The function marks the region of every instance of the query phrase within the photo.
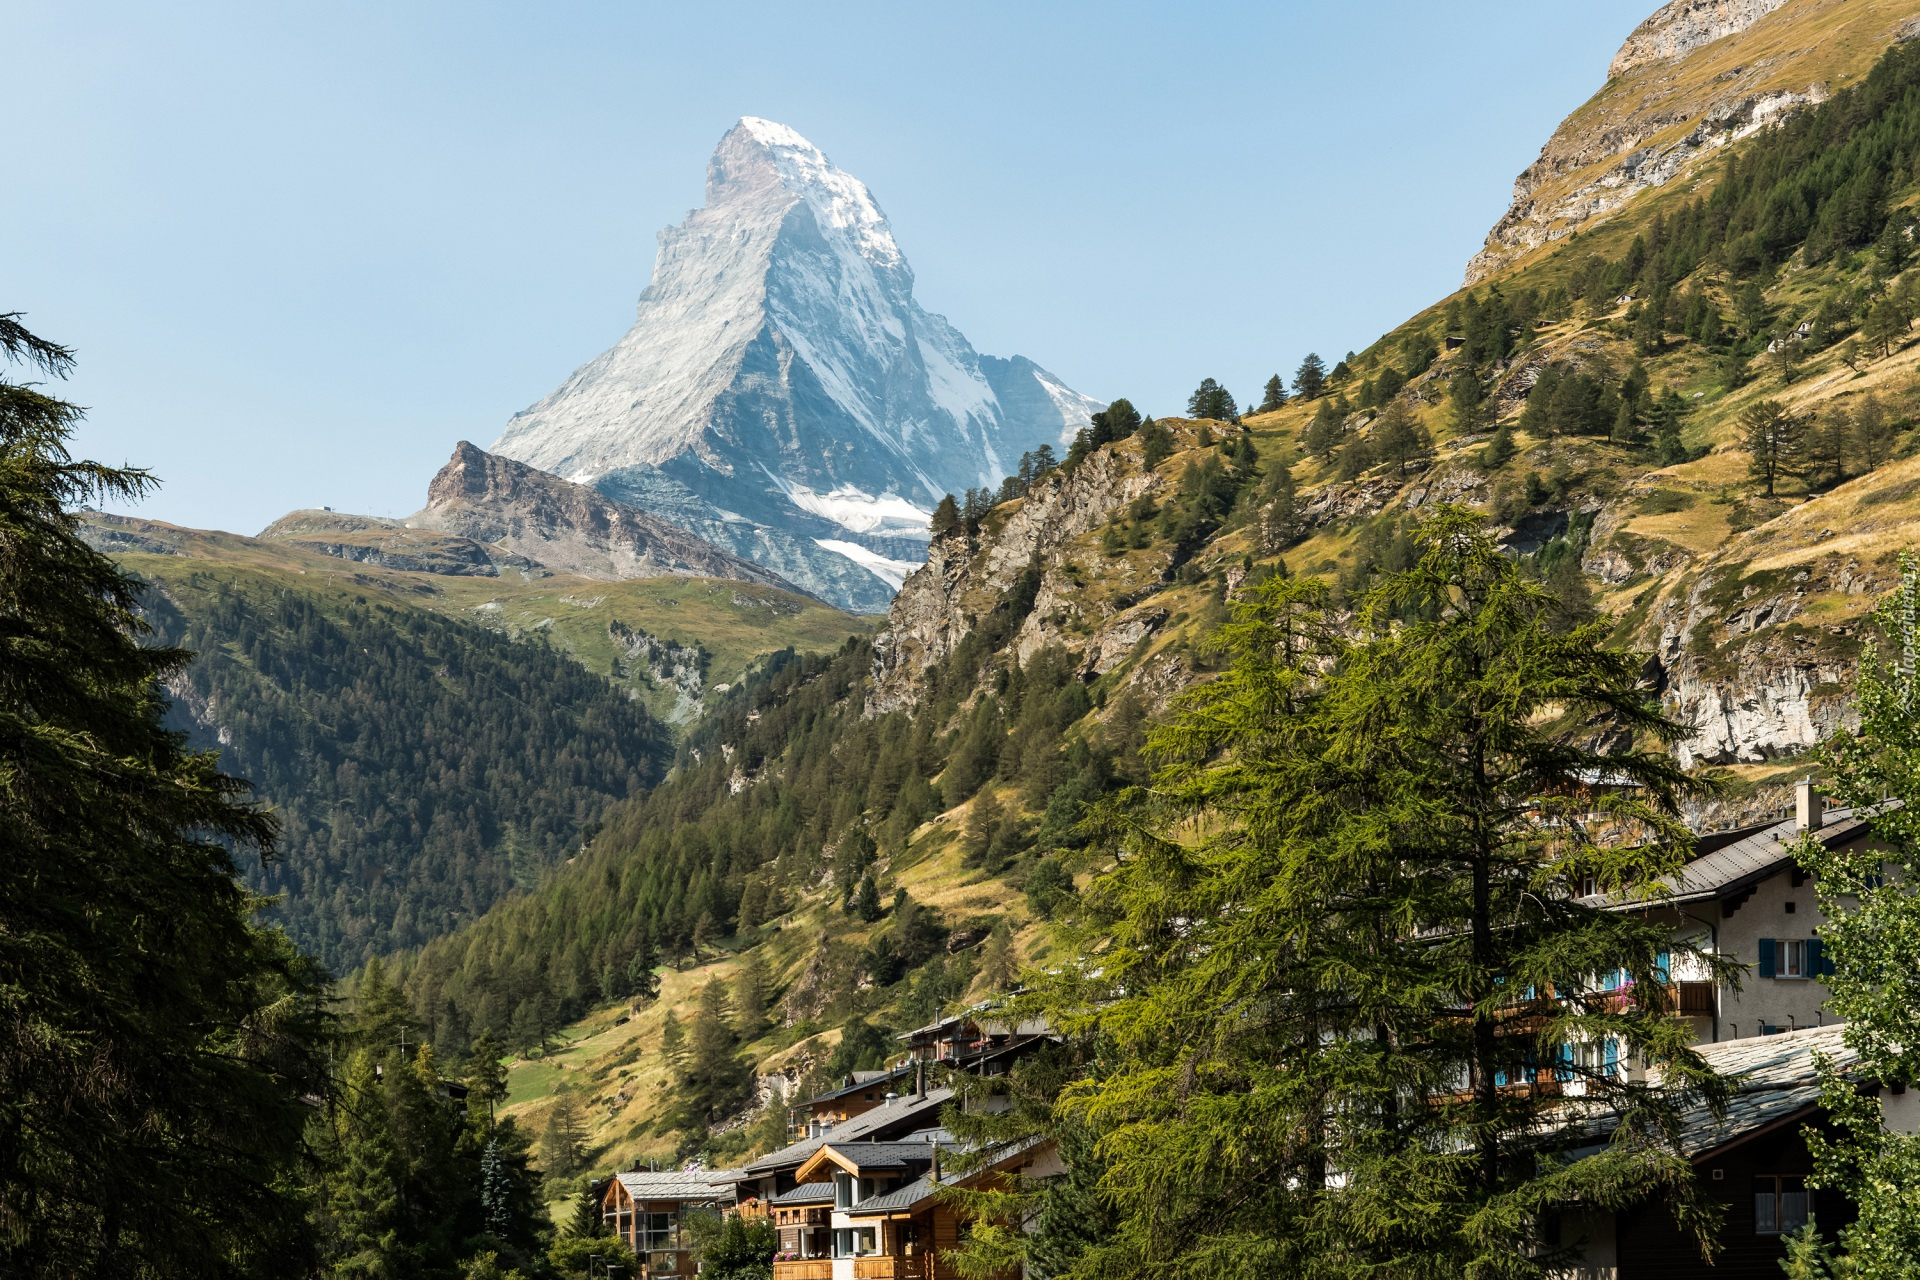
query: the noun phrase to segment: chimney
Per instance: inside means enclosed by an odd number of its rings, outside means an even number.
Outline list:
[[[1809,776],[1796,784],[1796,828],[1801,831],[1816,830],[1822,827],[1824,822],[1823,799]]]
[[[941,1149],[937,1139],[932,1143],[931,1162],[931,1181],[937,1184],[942,1180],[942,1168]]]

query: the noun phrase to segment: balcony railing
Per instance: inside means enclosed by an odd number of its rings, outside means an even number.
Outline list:
[[[832,1280],[832,1262],[828,1258],[795,1260],[776,1260],[773,1264],[773,1280]]]
[[[920,1257],[902,1257],[883,1255],[856,1259],[854,1263],[854,1280],[925,1280],[929,1277],[928,1260]]]

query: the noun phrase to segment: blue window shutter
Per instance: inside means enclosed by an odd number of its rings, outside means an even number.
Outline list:
[[[1670,981],[1671,965],[1671,951],[1663,950],[1657,954],[1656,965],[1656,971],[1658,979],[1663,982]]]
[[[1759,976],[1766,978],[1776,977],[1776,941],[1770,938],[1763,938],[1758,940],[1759,958]]]
[[[1830,971],[1824,959],[1822,941],[1816,938],[1808,941],[1806,945],[1806,960],[1809,977],[1823,977]]]

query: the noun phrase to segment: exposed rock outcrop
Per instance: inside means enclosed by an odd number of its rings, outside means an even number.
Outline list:
[[[1608,77],[1620,77],[1650,62],[1680,57],[1706,44],[1744,30],[1769,13],[1781,7],[1788,0],[1675,0],[1659,9],[1631,33],[1611,63]]]
[[[1010,644],[1022,662],[1046,646],[1058,644],[1084,656],[1091,651],[1096,669],[1109,669],[1157,624],[1145,610],[1117,624],[1118,630],[1102,630],[1124,607],[1128,580],[1139,577],[1141,586],[1158,578],[1164,556],[1151,566],[1130,559],[1103,565],[1100,577],[1119,593],[1102,592],[1098,604],[1083,587],[1083,570],[1066,554],[1070,543],[1100,528],[1136,498],[1163,492],[1169,481],[1143,468],[1136,440],[1095,450],[1069,476],[1056,472],[1037,483],[1025,499],[993,517],[977,535],[958,528],[932,540],[927,563],[908,577],[892,604],[888,627],[875,641],[874,686],[866,704],[873,712],[913,707],[917,700],[919,674],[949,655],[1032,565],[1041,573],[1030,609]]]
[[[678,575],[732,579],[797,590],[778,575],[653,516],[606,497],[595,490],[484,451],[463,440],[429,486],[427,506],[404,522],[407,529],[436,530],[518,554],[551,570],[607,581]]]
[[[407,528],[395,520],[323,510],[298,510],[272,523],[258,535],[262,541],[278,542],[343,559],[402,571],[461,576],[497,576],[505,569],[533,575],[543,572],[539,565],[525,556],[463,536]]]
[[[1562,122],[1536,159],[1515,181],[1512,203],[1465,271],[1470,286],[1527,253],[1614,214],[1642,191],[1691,175],[1724,147],[1826,98],[1830,82],[1866,71],[1866,60],[1893,41],[1910,37],[1911,7],[1887,0],[1677,0],[1659,10],[1630,35],[1613,61],[1607,86]]]

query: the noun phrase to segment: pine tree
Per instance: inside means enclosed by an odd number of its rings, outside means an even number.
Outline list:
[[[314,1239],[292,1187],[305,1156],[306,1096],[325,1094],[320,973],[279,934],[253,923],[257,903],[236,884],[236,856],[268,858],[278,831],[273,817],[246,802],[247,787],[166,727],[163,684],[183,677],[191,655],[144,641],[140,584],[82,541],[74,509],[91,500],[136,498],[152,487],[146,472],[72,460],[65,445],[82,411],[32,385],[0,378],[0,985],[8,1029],[0,1059],[0,1272],[17,1275],[271,1276],[302,1265]],[[15,314],[0,316],[0,362],[63,378],[73,365],[72,353],[29,332]]]
[[[1004,993],[1011,989],[1018,975],[1018,961],[1014,950],[1012,933],[1005,920],[996,923],[983,949],[981,975],[990,990]]]
[[[1110,1166],[1100,1185],[1117,1219],[1103,1273],[1391,1274],[1418,1277],[1503,1274],[1542,1245],[1536,1226],[1558,1206],[1658,1202],[1703,1241],[1709,1228],[1688,1157],[1667,1139],[1683,1108],[1726,1092],[1692,1049],[1657,976],[1679,944],[1647,917],[1584,906],[1575,888],[1588,875],[1614,890],[1655,883],[1684,863],[1690,843],[1678,802],[1697,787],[1666,753],[1683,731],[1644,699],[1637,657],[1604,647],[1605,624],[1565,628],[1552,597],[1497,548],[1471,512],[1443,506],[1418,529],[1414,567],[1384,576],[1359,604],[1357,636],[1336,625],[1317,577],[1264,581],[1223,632],[1231,669],[1183,696],[1149,748],[1162,764],[1151,789],[1126,792],[1100,817],[1094,883],[1082,894],[1095,950],[1056,968],[1038,1005],[1101,1044],[1101,1069],[1064,1090],[1054,1120],[1090,1128]],[[1555,1156],[1594,1140],[1554,1091],[1512,1085],[1579,1080],[1589,1100],[1624,1116],[1608,1142],[1574,1163]],[[1633,780],[1634,789],[1606,799],[1611,830],[1603,837],[1566,818],[1593,806],[1576,781],[1596,769]],[[1605,754],[1580,745],[1603,728],[1645,744]],[[1657,1086],[1605,1064],[1623,1060],[1659,1068]],[[1630,979],[1632,1002],[1600,990],[1596,974]],[[1611,1041],[1614,1054],[1577,1052]]]
[[[771,994],[772,979],[761,951],[756,949],[749,952],[735,983],[736,1030],[741,1041],[751,1042],[766,1034],[769,1026],[767,1013]]]
[[[548,1108],[541,1146],[547,1169],[557,1176],[568,1177],[580,1171],[585,1162],[586,1140],[586,1126],[579,1095],[570,1089],[561,1089]]]
[[[1265,384],[1263,398],[1257,411],[1263,413],[1274,412],[1284,407],[1288,401],[1285,383],[1279,375],[1275,373]]]
[[[1144,466],[1149,470],[1156,468],[1173,452],[1174,442],[1170,431],[1152,419],[1147,417],[1138,432],[1141,442]]]
[[[937,538],[947,533],[959,525],[961,520],[958,505],[953,494],[947,493],[940,499],[930,520],[930,529],[932,536]]]
[[[1479,457],[1479,464],[1482,469],[1489,471],[1496,470],[1514,457],[1517,451],[1514,443],[1511,429],[1504,424],[1497,427],[1488,443],[1481,451]]]
[[[513,1190],[498,1139],[489,1137],[482,1154],[479,1199],[485,1229],[490,1233],[503,1238],[511,1234],[513,1222],[512,1204]],[[591,1191],[585,1191],[581,1198],[594,1223],[599,1223],[597,1202]],[[576,1231],[580,1218],[580,1207],[577,1203],[574,1221]]]
[[[1309,353],[1303,360],[1297,370],[1293,382],[1294,397],[1301,399],[1315,399],[1324,394],[1327,388],[1326,366],[1316,353]]]
[[[738,1110],[747,1099],[752,1079],[752,1068],[740,1057],[729,1006],[729,994],[726,984],[715,977],[702,990],[698,1009],[688,1031],[685,1066],[681,1074],[674,1117],[677,1126],[692,1134]]]
[[[637,1001],[649,1001],[657,998],[660,990],[660,977],[655,971],[660,963],[658,952],[648,932],[643,925],[638,931],[635,945],[627,964],[627,987],[631,998]]]
[[[1188,405],[1188,416],[1192,418],[1236,422],[1240,419],[1232,396],[1212,378],[1205,378],[1191,396]]]
[[[1374,450],[1380,459],[1394,464],[1400,473],[1404,474],[1409,463],[1426,459],[1432,452],[1432,439],[1423,426],[1416,421],[1403,403],[1396,402],[1383,412],[1373,425]]]
[[[1301,445],[1306,454],[1330,461],[1347,437],[1343,418],[1332,401],[1323,400],[1305,430]]]
[[[1749,476],[1763,485],[1766,496],[1773,497],[1778,480],[1798,474],[1800,469],[1803,423],[1780,401],[1768,399],[1754,403],[1743,412],[1739,420],[1743,444],[1749,456]]]
[[[1260,537],[1262,551],[1269,555],[1277,554],[1299,537],[1301,523],[1297,500],[1297,490],[1291,467],[1276,462],[1262,486],[1260,493],[1261,511]]]
[[[466,1080],[470,1108],[483,1109],[490,1122],[498,1105],[504,1101],[507,1094],[508,1070],[500,1060],[503,1055],[503,1047],[489,1035],[484,1033],[472,1043],[469,1051],[470,1063]]]
[[[686,1059],[686,1044],[684,1031],[674,1011],[669,1008],[664,1017],[662,1027],[661,1050],[662,1059],[676,1075],[684,1067]]]
[[[863,922],[870,923],[877,920],[882,912],[876,882],[870,873],[862,879],[851,905],[852,913]]]

